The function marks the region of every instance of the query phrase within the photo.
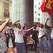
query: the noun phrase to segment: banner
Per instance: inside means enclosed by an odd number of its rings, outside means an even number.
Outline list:
[[[48,12],[48,13],[50,16],[53,12],[53,0],[47,0],[42,3],[41,8],[42,12]]]

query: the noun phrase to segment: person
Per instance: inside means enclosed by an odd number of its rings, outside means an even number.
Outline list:
[[[53,11],[52,14],[50,16],[51,21],[49,22],[51,22],[50,25],[50,30],[51,28],[50,35],[50,53],[53,53]]]
[[[32,31],[32,37],[34,41],[34,45],[35,51],[37,51],[37,47],[38,39],[38,31],[36,31],[36,27],[34,27],[34,29]]]
[[[6,18],[6,21],[1,25],[0,26],[0,53],[5,53],[7,49],[6,42],[6,38],[4,32],[3,32],[5,27],[9,20],[9,19]]]
[[[7,24],[5,33],[6,37],[6,41],[8,49],[7,48],[7,53],[15,53],[15,49],[14,51],[15,45],[15,38],[14,31],[12,27],[12,23],[11,22]]]
[[[6,35],[8,35],[7,38],[7,42],[8,52],[6,53],[9,53],[10,50],[10,53],[15,53],[15,49],[14,51],[15,46],[15,42],[14,39],[15,41],[14,33],[13,29],[8,29],[9,31],[10,32]]]
[[[40,24],[38,37],[39,43],[39,49],[40,53],[44,53],[47,47],[47,43],[45,35],[45,29],[44,25]]]
[[[50,50],[51,48],[51,53],[53,53],[53,28],[51,28],[51,40],[50,41],[51,47]]]
[[[52,27],[50,20],[52,19],[48,18],[47,19],[45,23],[46,33],[46,37],[48,41],[48,53],[51,53],[51,25]]]
[[[15,39],[15,45],[17,49],[17,53],[26,53],[26,49],[23,36],[25,35],[27,31],[31,30],[33,28],[26,30],[24,25],[24,30],[20,23],[16,24],[18,25],[14,25],[17,27],[14,27]]]

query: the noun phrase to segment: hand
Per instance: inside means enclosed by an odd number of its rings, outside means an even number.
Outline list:
[[[4,19],[6,20],[7,23],[9,20],[9,18]]]
[[[35,26],[33,26],[32,28],[33,30]]]

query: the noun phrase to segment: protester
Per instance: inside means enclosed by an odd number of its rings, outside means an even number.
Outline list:
[[[5,53],[7,50],[6,39],[5,35],[3,31],[5,27],[9,20],[9,19],[6,18],[6,21],[1,25],[0,26],[0,53]]]
[[[38,37],[39,41],[39,49],[40,53],[44,53],[46,49],[47,44],[45,34],[45,30],[44,26],[40,24]]]
[[[15,44],[17,49],[17,53],[26,53],[26,49],[23,36],[27,33],[25,32],[27,32],[32,29],[33,28],[31,28],[27,30],[24,28],[23,30],[23,28],[20,24],[19,22],[16,26],[15,24],[16,27],[14,28],[15,38]]]
[[[34,29],[32,31],[32,37],[34,41],[34,45],[35,51],[36,53],[37,49],[38,39],[38,30],[37,32],[36,27],[34,27]]]
[[[15,38],[14,31],[12,27],[12,23],[8,23],[6,27],[5,36],[6,34],[6,40],[7,46],[8,48],[7,53],[15,53],[15,49],[14,51],[15,47]]]

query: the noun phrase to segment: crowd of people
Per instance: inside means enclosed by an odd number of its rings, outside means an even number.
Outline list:
[[[1,30],[0,28],[1,32],[0,31],[1,35],[0,33],[1,38],[0,39],[1,39],[0,42],[1,43],[0,46],[1,51],[0,52],[3,53],[26,53],[27,52],[26,49],[24,39],[23,37],[25,36],[26,32],[30,31],[30,30],[34,28],[32,26],[30,29],[26,29],[25,26],[21,26],[21,24],[20,23],[16,24],[12,24],[11,22],[9,23],[7,18],[6,21],[0,26]],[[2,48],[2,46],[3,46],[3,47]]]
[[[5,19],[7,20],[1,25],[0,26],[0,53],[27,53],[27,49],[30,45],[31,46],[31,50],[32,50],[34,45],[34,51],[37,52],[39,51],[39,53],[53,53],[53,28],[52,27],[47,25],[47,23],[44,25],[40,24],[36,25],[34,25],[30,28],[26,27],[28,26],[24,24],[22,27],[21,23],[17,23],[16,25],[16,23],[12,24],[13,23],[9,22],[8,23],[9,19]]]

